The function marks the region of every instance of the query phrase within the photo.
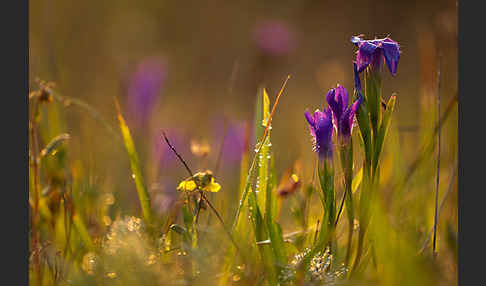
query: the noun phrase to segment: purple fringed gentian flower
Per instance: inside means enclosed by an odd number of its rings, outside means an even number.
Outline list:
[[[314,140],[314,149],[318,154],[320,159],[323,159],[332,157],[332,136],[333,132],[332,115],[331,110],[328,106],[328,108],[322,112],[317,109],[313,115],[308,111],[305,112],[305,116],[310,126],[309,126],[311,134]]]
[[[371,66],[372,69],[381,69],[384,60],[388,68],[393,76],[396,73],[401,51],[398,43],[387,37],[383,39],[368,40],[364,40],[359,36],[353,36],[350,41],[359,48],[356,58],[356,62],[358,70],[361,73],[366,67]]]
[[[332,112],[333,117],[334,125],[338,131],[338,136],[343,139],[349,139],[351,135],[355,113],[356,113],[362,100],[361,96],[350,106],[348,108],[348,93],[346,89],[342,86],[338,84],[336,88],[332,88],[328,93],[326,98],[329,106]]]

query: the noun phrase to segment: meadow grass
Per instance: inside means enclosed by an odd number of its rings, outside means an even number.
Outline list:
[[[252,129],[247,124],[245,146],[240,158],[233,191],[220,184],[218,175],[221,156],[217,159],[215,172],[187,162],[165,132],[160,133],[160,142],[177,157],[170,168],[187,170],[186,177],[171,178],[178,189],[168,207],[160,212],[154,198],[158,194],[148,187],[147,164],[138,152],[143,146],[138,145],[124,116],[124,106],[114,99],[117,122],[111,123],[94,107],[80,100],[61,95],[52,84],[40,81],[30,95],[29,140],[29,200],[31,215],[29,272],[31,285],[451,285],[457,284],[457,227],[456,192],[457,159],[456,142],[457,96],[442,96],[448,100],[443,111],[435,100],[422,101],[421,109],[420,147],[413,158],[402,156],[402,143],[394,112],[400,105],[400,94],[390,96],[381,94],[382,77],[370,66],[363,71],[363,89],[357,81],[351,102],[360,100],[356,107],[356,120],[351,116],[349,135],[345,127],[336,123],[335,111],[319,111],[318,116],[329,116],[333,156],[319,154],[325,143],[318,128],[314,130],[316,157],[315,164],[303,168],[298,161],[292,166],[277,166],[272,137],[272,121],[285,122],[285,116],[278,113],[278,103],[293,95],[284,91],[290,76],[286,78],[279,93],[273,97],[263,88],[258,88]],[[83,116],[93,118],[113,140],[113,144],[124,150],[124,171],[137,195],[133,201],[123,203],[137,206],[129,210],[113,207],[121,197],[117,190],[98,181],[89,168],[69,156],[73,136],[64,124],[66,108],[76,108]],[[441,144],[450,144],[451,148],[440,150]],[[223,152],[226,127],[219,153]],[[453,136],[441,136],[445,132]]]

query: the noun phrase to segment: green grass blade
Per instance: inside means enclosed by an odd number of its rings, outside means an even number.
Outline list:
[[[286,248],[281,228],[279,224],[274,221],[276,210],[276,181],[274,163],[274,158],[272,155],[271,158],[270,171],[268,175],[268,181],[266,193],[265,216],[265,221],[269,236],[272,250],[275,258],[276,268],[280,272],[282,268],[287,262],[287,257]]]
[[[259,144],[257,144],[256,149],[256,153],[253,158],[250,168],[248,172],[247,179],[245,185],[244,191],[240,200],[235,217],[233,221],[232,230],[231,228],[231,233],[233,233],[236,227],[242,207],[246,199],[252,180],[257,158],[261,150]],[[271,112],[268,119],[268,123],[270,124],[271,120],[278,104],[279,100],[282,95],[288,81],[290,78],[290,74],[286,79],[278,95],[274,104]],[[261,141],[265,141],[265,130],[268,131],[270,126],[266,126],[266,128],[264,129]],[[258,96],[257,99],[257,111],[261,109],[258,106]],[[256,122],[259,122],[258,117],[259,112],[256,112],[257,119]],[[257,131],[257,139],[258,141],[259,136]],[[258,123],[257,126],[257,130],[258,132]]]
[[[352,192],[355,193],[360,185],[362,181],[363,177],[363,168],[361,168],[355,176],[352,181]]]
[[[266,137],[263,144],[260,149],[260,152],[258,156],[259,163],[258,164],[258,173],[256,189],[256,193],[258,205],[261,211],[264,209],[266,205],[265,203],[267,196],[268,175],[269,155],[271,143],[270,142],[270,127]],[[263,89],[262,102],[262,108],[263,106],[262,114],[263,120],[260,124],[260,126],[266,126],[268,122],[270,114],[270,101],[267,93],[265,89]]]
[[[356,117],[360,131],[360,134],[362,139],[361,144],[363,148],[365,155],[365,160],[370,163],[371,159],[371,143],[372,133],[370,125],[370,120],[369,115],[368,104],[366,98],[364,98],[356,114]]]
[[[369,111],[369,115],[371,124],[371,128],[373,132],[374,136],[378,131],[378,124],[380,123],[382,114],[381,113],[381,76],[379,71],[374,71],[369,67],[365,70],[364,74],[365,96],[367,103]]]
[[[139,198],[144,219],[147,225],[152,225],[152,217],[151,202],[149,194],[144,182],[140,165],[138,155],[135,148],[129,129],[121,113],[120,108],[118,102],[115,97],[115,103],[117,110],[117,115],[120,125],[120,127],[125,146],[129,156],[133,179],[134,179]]]
[[[254,191],[250,191],[249,195],[248,202],[250,217],[252,224],[256,241],[262,241],[267,240],[267,236],[268,237],[264,221],[262,215],[258,206],[257,199]],[[258,244],[257,246],[261,256],[267,278],[270,285],[277,285],[276,276],[275,265],[274,260],[273,253],[270,245],[266,244]]]
[[[241,193],[240,199],[232,226],[231,233],[234,233],[239,221],[240,214],[245,202],[248,195],[249,190],[254,177],[254,172],[258,167],[256,163],[260,160],[258,156],[260,152],[255,152],[250,167],[248,168]],[[255,144],[255,149],[253,150],[258,150],[258,140],[263,136],[264,130],[264,126],[261,124],[263,120],[263,114],[261,111],[263,108],[263,100],[260,100],[259,92],[262,92],[262,97],[264,88],[260,87],[257,93],[257,98],[255,106],[255,116],[254,120],[255,132],[255,137],[257,141]],[[248,151],[246,160],[248,160],[250,153],[254,153],[249,150]]]
[[[258,140],[263,137],[265,127],[262,123],[264,118],[263,119],[263,115],[262,111],[264,107],[263,106],[263,100],[261,100],[261,96],[262,98],[265,90],[263,87],[259,87],[257,92],[255,108],[254,120],[253,124],[255,128],[254,130],[255,134],[255,145],[259,143]]]
[[[76,213],[74,213],[72,219],[73,219],[73,223],[76,230],[80,236],[81,239],[85,245],[89,250],[93,250],[94,249],[94,245],[92,242],[91,238],[84,222],[80,216]]]
[[[389,128],[391,121],[392,113],[393,113],[396,100],[396,96],[391,96],[387,104],[387,108],[384,114],[383,119],[376,137],[374,155],[373,160],[374,164],[373,168],[376,169],[380,155],[381,153],[384,140]]]
[[[324,207],[324,212],[329,214],[327,223],[333,225],[335,220],[336,214],[335,190],[334,187],[334,171],[330,161],[323,160],[323,161],[318,163],[318,171],[321,188],[322,194],[323,195],[321,199]]]

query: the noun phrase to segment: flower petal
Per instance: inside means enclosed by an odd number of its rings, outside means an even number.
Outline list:
[[[315,123],[313,115],[312,116],[308,110],[306,110],[304,116],[305,114],[305,117],[308,122],[312,127],[313,125],[314,127]]]
[[[345,111],[347,106],[348,106],[348,93],[346,89],[342,86],[338,84],[336,90],[336,97],[338,102],[340,106],[341,112],[343,112]]]
[[[382,44],[384,55],[388,68],[392,74],[393,75],[395,75],[397,71],[397,67],[400,56],[400,52],[398,43],[393,41],[390,38],[390,41],[384,42]]]
[[[383,62],[385,62],[392,75],[396,74],[398,63],[400,56],[399,44],[391,39],[387,37],[383,39],[364,40],[359,36],[353,36],[350,41],[358,47],[356,59],[357,70],[359,74],[370,65],[371,65],[373,69],[379,69],[383,66]],[[356,82],[356,76],[355,78],[355,84]]]
[[[326,98],[328,105],[328,109],[333,112],[332,113],[334,121],[334,125],[335,123],[337,125],[342,112],[341,113],[342,108],[336,97],[336,89],[332,88],[328,93],[326,97]]]
[[[357,111],[363,99],[361,96],[344,112],[342,120],[341,123],[341,135],[346,138],[349,138],[351,135],[354,119],[355,114]]]
[[[368,41],[361,41],[359,45],[359,49],[357,53],[356,62],[358,67],[358,71],[361,72],[371,63],[374,57],[373,57],[378,46]]]
[[[326,113],[327,112],[322,112],[322,116],[320,118],[316,123],[316,148],[320,158],[323,158],[332,156],[332,142],[333,126],[330,114]]]
[[[212,178],[210,184],[207,185],[204,189],[205,191],[214,192],[218,192],[221,188],[220,184],[215,182],[214,178]]]
[[[308,110],[306,110],[305,114],[304,114],[307,121],[308,121],[309,125],[310,132],[313,137],[315,138],[315,118],[313,114],[312,116]]]
[[[356,63],[353,63],[354,77],[354,85],[356,92],[357,90],[360,95],[361,93],[361,82],[359,74]]]
[[[196,185],[194,181],[193,180],[185,181],[187,180],[180,182],[179,187],[178,185],[177,190],[182,191],[192,191],[196,189]]]

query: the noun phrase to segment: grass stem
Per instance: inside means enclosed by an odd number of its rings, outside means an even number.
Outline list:
[[[437,110],[438,118],[438,123],[439,128],[438,135],[438,140],[437,163],[436,185],[435,202],[434,225],[433,243],[432,248],[434,259],[437,254],[436,250],[436,246],[438,218],[438,210],[439,190],[440,168],[441,141],[440,110],[440,91],[441,69],[441,61],[439,57],[439,68],[437,78],[438,76],[437,99],[437,104],[438,112]]]

